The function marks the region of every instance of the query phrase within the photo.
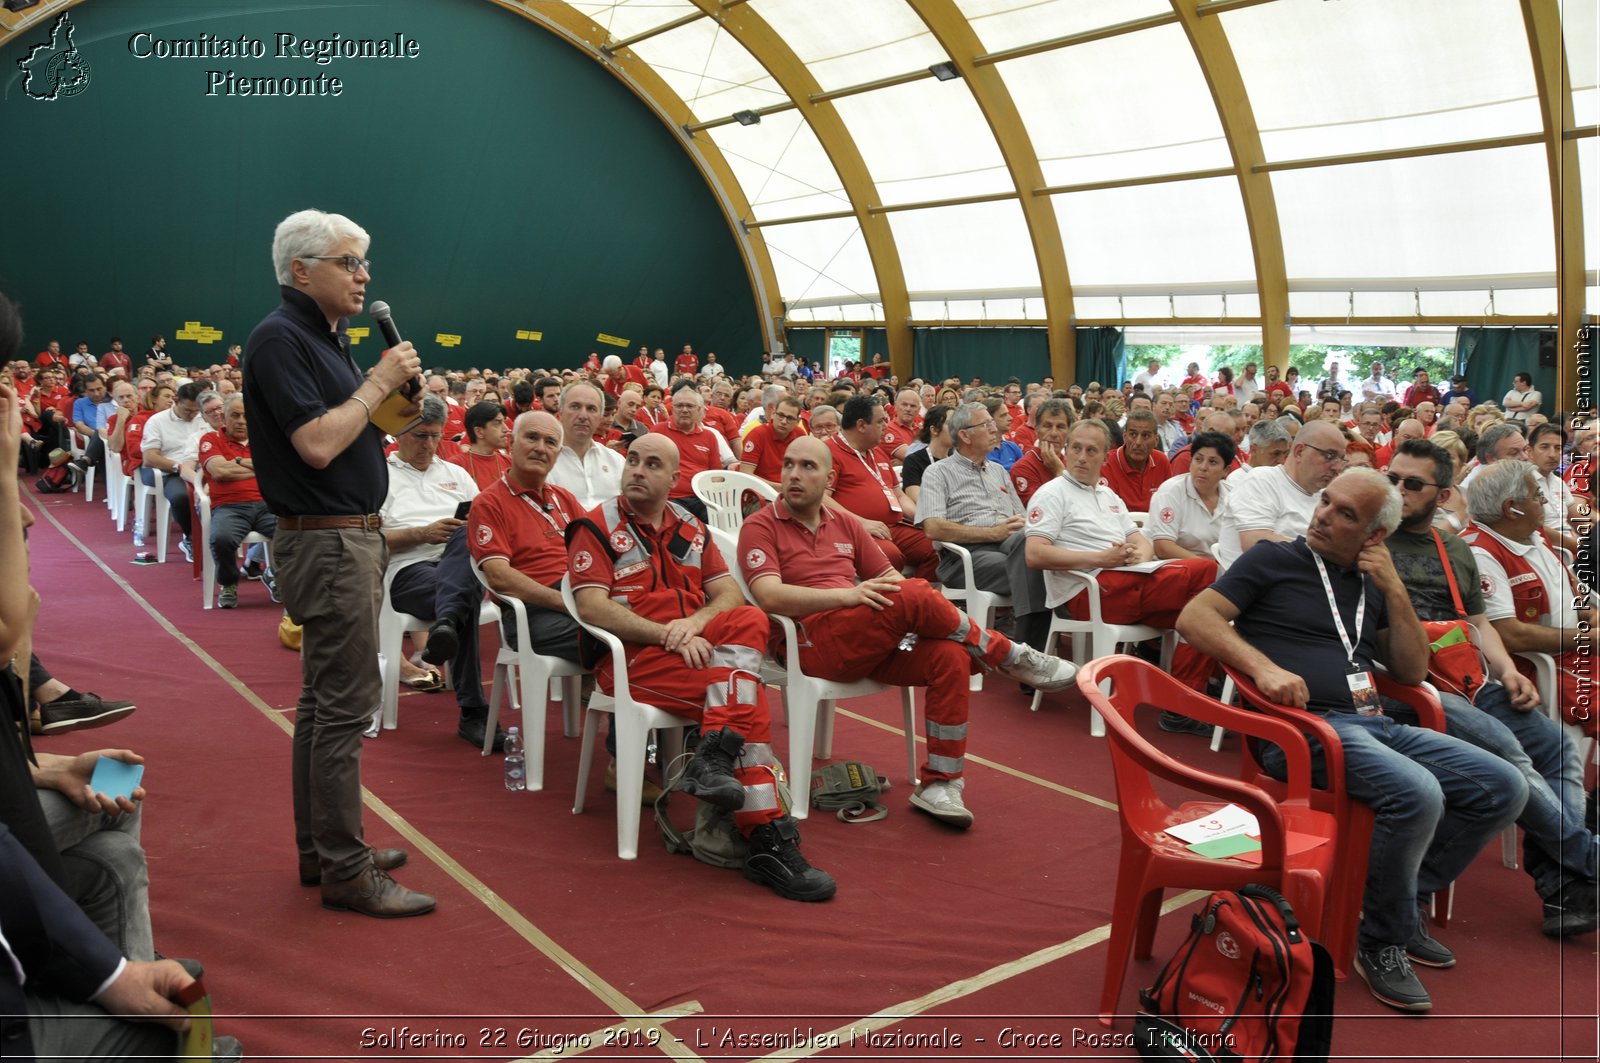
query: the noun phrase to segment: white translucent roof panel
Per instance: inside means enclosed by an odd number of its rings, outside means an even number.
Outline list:
[[[606,30],[613,40],[621,40],[698,11],[697,6],[686,0],[569,0],[570,6],[577,11],[586,15]]]
[[[748,126],[730,124],[697,133],[696,137],[709,137],[724,154],[759,219],[766,219],[831,212],[851,207],[838,176],[811,127],[796,110],[767,115],[759,124]]]
[[[888,215],[903,265],[908,292],[919,293],[1006,289],[1040,290],[1036,260],[1020,204],[1013,202],[992,203],[897,212]]]
[[[634,44],[631,50],[648,64],[683,98],[698,119],[725,117],[743,109],[753,109],[787,101],[788,97],[751,54],[714,20],[702,19]]]
[[[1059,219],[1073,285],[1129,285],[1204,282],[1246,282],[1254,288],[1255,269],[1237,180],[1230,177],[1056,195],[1052,197]]]
[[[964,81],[941,82],[931,78],[916,82],[840,99],[834,103],[868,166],[882,204],[905,203],[1014,190],[1014,185],[990,128]]]
[[[881,303],[868,305],[833,307],[807,307],[785,311],[785,321],[792,323],[815,323],[823,325],[847,321],[884,321]]]
[[[956,5],[968,18],[987,51],[994,52],[1102,28],[1151,16],[1171,14],[1169,0],[956,0]]]
[[[1600,59],[1600,0],[1562,0],[1560,8],[1566,45],[1567,74],[1573,93],[1574,121],[1577,126],[1594,125],[1600,120]]]
[[[998,65],[1026,126],[1048,185],[1072,184],[1228,166],[1232,161],[1210,92],[1189,43],[1179,27],[1163,27],[1011,60]]]
[[[953,320],[968,321],[1024,320],[1044,321],[1046,317],[1042,296],[1035,295],[1031,298],[999,298],[972,300],[957,299],[947,300],[912,300],[911,305],[911,316],[918,324]]]
[[[1266,157],[1273,160],[1395,148],[1537,131],[1541,121],[1520,5],[1509,0],[1473,0],[1331,3],[1320,0],[1280,0],[1220,14],[1250,97]]]
[[[777,277],[781,294],[786,302],[840,298],[858,302],[864,297],[875,298],[877,283],[863,237],[854,219],[841,219],[780,226],[762,231]]]
[[[917,15],[901,0],[752,0],[751,6],[772,26],[806,65],[824,91],[925,68],[949,58]]]
[[[1548,272],[1554,269],[1553,222],[1543,146],[1532,146],[1372,163],[1282,171],[1272,176],[1282,233],[1287,274],[1292,283],[1296,278],[1439,278]]]

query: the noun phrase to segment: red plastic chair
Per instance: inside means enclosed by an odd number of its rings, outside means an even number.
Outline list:
[[[1277,719],[1225,705],[1192,690],[1148,662],[1124,654],[1096,659],[1078,671],[1078,686],[1107,724],[1122,830],[1122,844],[1099,1020],[1111,1027],[1124,981],[1130,951],[1139,959],[1150,958],[1164,888],[1227,890],[1258,882],[1275,888],[1290,902],[1306,931],[1319,939],[1326,888],[1337,847],[1335,816],[1311,808],[1311,760],[1309,746],[1296,728]],[[1289,781],[1281,799],[1252,784],[1192,766],[1162,752],[1139,734],[1133,720],[1139,710],[1152,714],[1165,709],[1269,741],[1286,749]],[[1218,859],[1199,856],[1164,828],[1200,819],[1230,802],[1253,814],[1260,825],[1260,866],[1230,858]],[[1212,799],[1171,805],[1157,791],[1151,779],[1159,778]],[[1288,851],[1289,831],[1326,840],[1295,854]]]
[[[1245,674],[1225,665],[1224,669],[1245,703],[1262,713],[1291,724],[1321,745],[1326,767],[1327,787],[1312,790],[1311,806],[1334,815],[1341,825],[1335,879],[1331,882],[1324,921],[1325,937],[1319,939],[1329,949],[1337,977],[1345,980],[1353,962],[1374,817],[1371,807],[1346,793],[1342,746],[1334,728],[1321,715],[1272,702]],[[1430,688],[1400,684],[1382,672],[1376,674],[1378,694],[1407,704],[1419,716],[1419,725],[1441,732],[1446,731],[1443,707]],[[1240,743],[1244,753],[1244,779],[1275,795],[1287,792],[1285,784],[1267,775],[1255,758],[1248,742]],[[1434,900],[1434,921],[1442,928],[1448,924],[1450,904],[1448,895],[1443,905]]]

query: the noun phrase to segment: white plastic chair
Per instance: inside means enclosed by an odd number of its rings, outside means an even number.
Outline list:
[[[1177,637],[1175,630],[1164,630],[1142,624],[1112,624],[1103,620],[1099,585],[1095,578],[1084,572],[1067,570],[1057,574],[1083,586],[1080,593],[1088,604],[1089,618],[1081,621],[1053,612],[1044,650],[1049,653],[1054,649],[1056,637],[1061,634],[1073,634],[1073,660],[1081,667],[1091,659],[1116,654],[1120,645],[1141,643],[1156,638],[1162,639],[1161,668],[1170,673]],[[1105,732],[1104,722],[1097,711],[1091,709],[1091,736],[1103,737]],[[1030,707],[1032,711],[1038,711],[1043,693],[1036,690]]]
[[[693,493],[706,505],[709,526],[736,534],[743,523],[741,499],[745,491],[753,491],[766,502],[777,498],[777,491],[771,484],[752,475],[737,471],[709,470],[695,474],[691,482]]]
[[[637,858],[643,777],[649,731],[658,730],[658,762],[664,768],[672,763],[682,748],[682,729],[696,725],[693,720],[673,714],[635,699],[628,681],[626,657],[622,641],[610,631],[585,623],[579,614],[570,584],[563,580],[562,594],[565,607],[583,628],[606,646],[613,662],[613,695],[607,695],[597,688],[592,694],[584,716],[583,733],[573,813],[582,814],[595,745],[600,739],[600,714],[610,713],[614,715],[617,753],[617,848],[619,858],[629,860]]]
[[[962,566],[964,587],[957,587],[941,584],[941,592],[984,628],[993,630],[995,615],[1000,608],[1009,608],[1013,602],[1010,596],[977,589],[970,551],[964,545],[936,540],[931,540],[937,549],[948,551],[959,557]],[[970,681],[970,691],[982,690],[984,674],[981,669]]]
[[[403,636],[408,632],[427,632],[433,622],[394,610],[390,602],[390,591],[393,578],[406,566],[401,565],[385,573],[379,619],[379,652],[382,663],[382,697],[380,707],[383,729],[392,730],[397,727],[398,695]],[[485,600],[480,608],[479,624],[499,623],[500,611],[496,603]],[[490,725],[485,731],[491,750],[494,732]]]
[[[491,753],[500,710],[502,692],[513,709],[520,705],[526,764],[526,790],[542,791],[544,781],[545,719],[553,680],[559,683],[563,708],[563,732],[566,737],[576,737],[581,703],[582,677],[589,673],[581,665],[563,658],[544,656],[532,652],[526,605],[521,600],[496,594],[490,586],[477,561],[472,559],[472,571],[489,598],[488,604],[497,603],[502,616],[509,608],[514,620],[518,649],[510,649],[502,641],[496,657],[482,754],[486,756]]]
[[[216,567],[211,544],[211,503],[209,492],[203,484],[196,489],[196,499],[198,510],[198,532],[192,547],[201,554],[202,572],[203,609],[213,609],[216,587]],[[260,544],[267,553],[267,564],[270,569],[270,540],[261,533],[253,531],[247,534],[240,543],[240,551],[247,551],[251,545]]]
[[[145,485],[142,472],[134,477],[134,496],[133,509],[136,525],[140,519],[144,519],[144,533],[147,544],[152,533],[156,536],[157,550],[157,561],[166,562],[171,519],[170,507],[164,492],[164,473],[149,466],[141,466],[150,469],[153,475],[153,485]]]
[[[80,443],[80,438],[76,430],[69,430],[69,444],[70,454],[73,459],[85,462],[86,467],[81,476],[74,474],[74,492],[81,487],[86,501],[93,502],[96,473],[96,466],[87,460],[87,443]]]
[[[769,659],[764,662],[762,680],[784,688],[785,713],[790,735],[788,765],[791,777],[791,816],[804,820],[809,814],[809,784],[814,756],[827,760],[831,755],[834,713],[839,700],[873,695],[892,688],[869,678],[851,683],[829,681],[801,672],[797,627],[789,616],[768,614],[784,630],[786,666]],[[900,689],[907,756],[907,775],[913,787],[920,781],[917,772],[915,688],[907,686]],[[731,533],[713,527],[712,535],[747,601],[756,602],[737,563],[737,541]]]
[[[134,479],[122,473],[121,455],[108,449],[106,455],[107,477],[106,503],[119,533],[125,530],[128,513],[131,507],[134,483]]]

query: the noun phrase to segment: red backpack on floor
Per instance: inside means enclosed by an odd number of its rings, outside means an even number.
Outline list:
[[[1329,952],[1302,932],[1291,906],[1278,892],[1258,884],[1212,894],[1192,923],[1191,932],[1151,987],[1140,992],[1141,1009],[1135,1022],[1135,1044],[1144,1059],[1260,1063],[1283,1059],[1325,1061],[1331,1048],[1334,978]]]

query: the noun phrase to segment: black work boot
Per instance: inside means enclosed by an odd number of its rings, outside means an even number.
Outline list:
[[[719,808],[734,810],[742,809],[745,799],[744,788],[733,774],[735,765],[744,745],[744,738],[731,728],[706,732],[702,736],[696,752],[676,785],[677,789]]]
[[[799,850],[799,834],[795,820],[787,815],[754,828],[749,838],[749,851],[742,869],[745,877],[751,881],[768,886],[784,898],[801,901],[822,901],[833,897],[837,887],[834,879],[827,873],[810,865]]]

